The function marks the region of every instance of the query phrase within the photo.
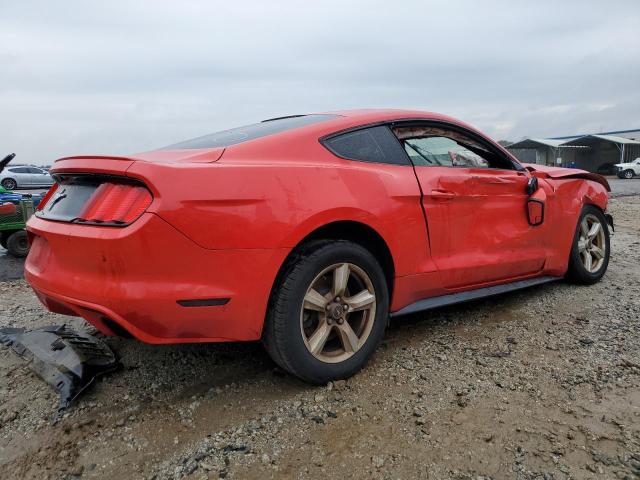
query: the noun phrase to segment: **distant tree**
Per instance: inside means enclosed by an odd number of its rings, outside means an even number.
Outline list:
[[[508,146],[513,144],[515,142],[512,142],[508,140],[500,140],[499,139],[498,144],[504,147],[508,147]]]

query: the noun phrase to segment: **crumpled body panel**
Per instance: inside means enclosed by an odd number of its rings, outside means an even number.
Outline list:
[[[522,165],[531,172],[535,172],[539,178],[550,178],[554,179],[569,178],[578,178],[590,180],[598,183],[602,185],[606,188],[607,192],[612,191],[608,182],[602,175],[594,173],[588,172],[584,170],[569,168],[554,167],[535,164],[529,164],[523,163]]]

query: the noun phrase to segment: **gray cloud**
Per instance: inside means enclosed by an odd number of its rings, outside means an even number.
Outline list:
[[[416,108],[444,112],[474,124],[494,137],[517,140],[525,136],[545,136],[640,127],[640,94],[636,85],[640,76],[639,2],[633,0],[597,5],[582,1],[374,1],[266,2],[162,1],[58,2],[26,0],[0,4],[0,150],[17,152],[21,161],[48,163],[60,156],[85,153],[128,153],[149,149],[201,134],[278,115],[361,107]]]

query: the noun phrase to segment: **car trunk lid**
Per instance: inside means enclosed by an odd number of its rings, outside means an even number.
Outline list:
[[[135,164],[145,165],[154,164],[165,173],[166,168],[187,164],[200,165],[216,162],[224,152],[224,148],[213,149],[161,150],[141,153],[130,156],[79,156],[67,157],[57,160],[51,170],[55,183],[36,213],[39,218],[54,221],[105,226],[126,226],[133,222],[150,207],[153,198],[159,195],[147,178],[142,178],[135,173],[130,173],[131,167]]]

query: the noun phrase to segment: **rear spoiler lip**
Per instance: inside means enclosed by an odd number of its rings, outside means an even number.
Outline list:
[[[86,173],[90,174],[95,173],[102,174],[104,173],[125,176],[127,171],[135,161],[133,158],[119,157],[93,156],[78,156],[76,157],[67,157],[56,160],[50,171],[51,175],[62,173]]]
[[[175,163],[179,164],[192,163],[211,163],[216,162],[222,158],[226,148],[210,148],[206,149],[158,150],[139,153],[131,156],[89,155],[69,156],[58,159],[53,163],[72,161],[76,162],[81,160],[86,161],[95,161],[103,162],[107,161],[126,162],[143,162],[159,164],[171,164]],[[88,167],[92,164],[89,162]]]
[[[70,160],[106,160],[129,161],[134,161],[138,160],[134,157],[115,156],[99,155],[80,155],[76,156],[70,156],[59,158],[53,162],[56,163],[63,161]]]

